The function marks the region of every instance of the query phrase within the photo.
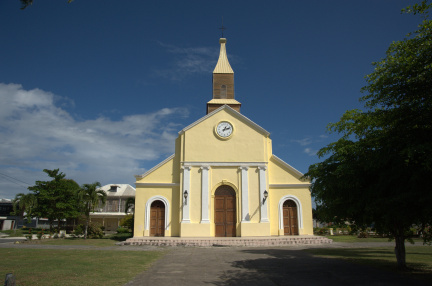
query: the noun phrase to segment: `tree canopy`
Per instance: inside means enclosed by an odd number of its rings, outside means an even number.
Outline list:
[[[427,178],[432,176],[432,24],[428,16],[431,5],[427,0],[402,10],[406,12],[421,15],[422,21],[415,32],[409,34],[404,40],[393,42],[388,49],[385,58],[378,62],[373,62],[374,72],[366,77],[367,85],[361,91],[366,94],[360,99],[365,104],[365,110],[351,110],[344,113],[339,122],[328,124],[328,130],[342,135],[340,139],[321,149],[318,153],[320,158],[328,157],[321,162],[310,166],[306,176],[312,179],[311,191],[320,210],[321,219],[328,221],[347,221],[362,227],[374,224],[377,231],[390,234],[396,240],[396,256],[400,267],[405,268],[405,239],[409,237],[408,231],[414,224],[423,229],[432,225],[432,193]]]
[[[33,4],[33,0],[20,0],[21,4],[21,8],[20,9],[24,10],[24,9]],[[70,3],[74,0],[67,0],[68,3]]]
[[[37,203],[36,207],[32,211],[31,215],[48,218],[50,225],[50,229],[52,229],[52,225],[55,220],[60,222],[65,219],[78,217],[79,213],[77,194],[79,186],[74,180],[64,178],[66,175],[57,169],[52,170],[44,169],[43,171],[53,180],[47,181],[36,181],[35,185],[28,188],[32,192],[36,199]]]
[[[86,223],[85,227],[84,238],[87,238],[88,231],[88,227],[90,222],[90,213],[95,211],[96,207],[98,207],[100,202],[102,206],[106,203],[107,194],[103,190],[99,189],[102,185],[98,182],[90,184],[84,184],[82,188],[79,191],[78,196],[86,218]]]

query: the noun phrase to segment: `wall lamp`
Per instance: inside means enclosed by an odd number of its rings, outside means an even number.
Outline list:
[[[263,199],[263,205],[268,197],[268,192],[265,190],[263,194],[264,198]]]
[[[184,191],[185,205],[187,204],[187,200],[188,194],[187,190]]]

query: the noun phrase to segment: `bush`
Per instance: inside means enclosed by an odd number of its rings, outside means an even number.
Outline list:
[[[100,224],[96,222],[90,222],[89,227],[88,225],[88,230],[87,237],[91,239],[95,239],[102,238],[104,235],[104,233],[102,229]]]
[[[118,226],[117,233],[121,234],[119,233],[129,233],[130,232],[127,228],[119,227]]]
[[[316,228],[314,229],[314,233],[318,235],[324,235],[328,233],[329,233],[329,231],[327,227],[324,227],[320,228]]]
[[[359,238],[368,238],[369,236],[367,231],[360,231],[357,236]]]
[[[74,230],[74,235],[78,236],[83,234],[84,232],[84,226],[81,224],[80,224],[76,226]]]
[[[126,215],[120,222],[120,225],[125,228],[133,230],[134,222],[134,217],[131,213],[130,215]]]

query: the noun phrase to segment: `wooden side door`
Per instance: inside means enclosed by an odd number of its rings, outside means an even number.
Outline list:
[[[230,186],[223,185],[216,190],[215,195],[215,237],[236,237],[236,199],[235,192]]]
[[[283,207],[283,213],[284,231],[284,235],[298,235],[298,225],[297,210],[297,206],[294,201],[290,200],[288,200],[284,202]]]
[[[150,236],[164,236],[165,214],[165,206],[163,202],[159,201],[156,201],[151,204],[150,215]]]

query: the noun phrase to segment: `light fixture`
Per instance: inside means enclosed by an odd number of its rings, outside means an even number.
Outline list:
[[[185,204],[187,204],[187,201],[188,193],[186,189],[184,192]]]
[[[268,197],[268,192],[265,190],[263,194],[264,198],[263,199],[263,205]]]

